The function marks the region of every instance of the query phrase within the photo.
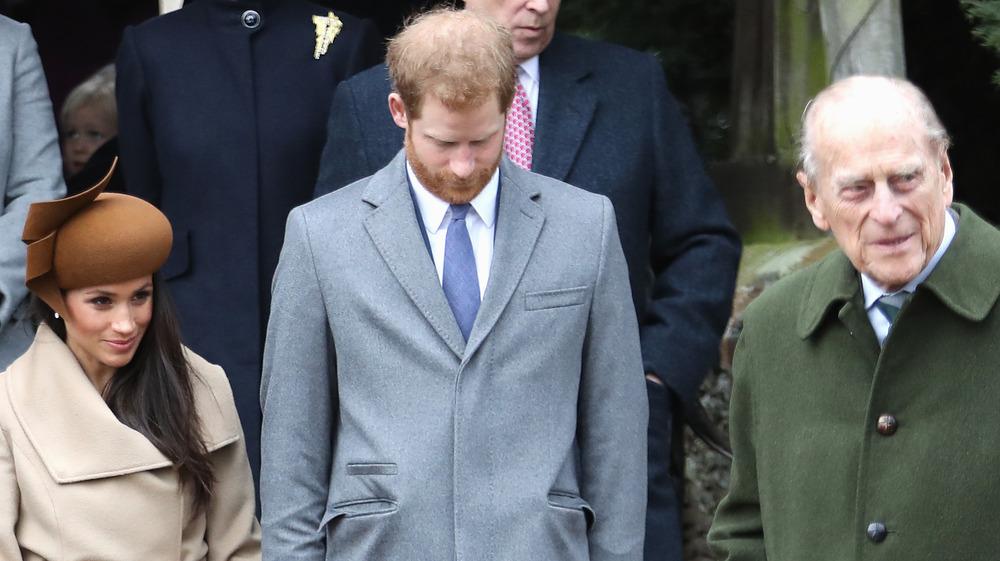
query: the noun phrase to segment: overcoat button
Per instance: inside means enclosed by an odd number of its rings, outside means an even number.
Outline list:
[[[249,29],[253,29],[259,26],[261,18],[258,12],[254,10],[246,10],[242,15],[242,22],[245,27]]]
[[[882,414],[877,421],[877,430],[881,435],[886,436],[892,435],[897,431],[898,423],[894,416],[887,414]]]
[[[877,522],[871,522],[867,528],[867,538],[874,543],[882,543],[886,538],[888,533],[884,524]]]

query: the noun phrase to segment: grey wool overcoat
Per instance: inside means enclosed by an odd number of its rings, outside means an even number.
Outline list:
[[[274,285],[263,372],[262,498],[265,560],[419,560],[642,560],[645,506],[647,405],[635,313],[611,203],[605,198],[517,168],[503,158],[492,270],[481,307],[466,345],[447,302],[420,230],[401,151],[386,169],[292,211]]]
[[[0,15],[0,369],[4,368],[30,346],[34,330],[22,318],[28,290],[24,283],[26,251],[20,240],[29,205],[34,202],[59,198],[65,195],[66,189],[62,176],[62,165],[55,122],[40,58],[29,26]]]

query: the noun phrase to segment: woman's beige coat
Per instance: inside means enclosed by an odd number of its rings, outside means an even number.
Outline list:
[[[205,513],[193,514],[193,493],[179,484],[178,470],[143,436],[119,422],[91,383],[66,345],[47,327],[42,324],[30,349],[0,376],[0,560],[191,561],[195,560],[260,559],[259,526],[255,518],[253,482],[230,388],[223,370],[188,351],[188,358],[197,374],[193,383],[196,404],[216,478],[213,494]]]

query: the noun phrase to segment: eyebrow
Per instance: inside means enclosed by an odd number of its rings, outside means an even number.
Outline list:
[[[435,135],[427,131],[423,131],[421,134],[426,138],[430,139],[435,141],[444,143],[453,142],[453,141],[446,140]]]
[[[844,174],[842,175],[835,175],[832,180],[834,184],[839,186],[850,185],[871,181],[871,176],[867,174]],[[891,178],[906,175],[922,173],[925,167],[922,163],[913,162],[904,165],[893,171],[889,176]]]
[[[85,293],[86,296],[113,296],[117,294],[117,293],[110,291],[99,289],[93,289]],[[133,290],[133,294],[145,290],[152,289],[152,282],[147,282],[142,286],[134,291]]]
[[[915,174],[920,173],[924,170],[925,165],[918,163],[913,163],[902,167],[895,172],[892,176],[899,176]]]
[[[488,139],[498,134],[501,134],[505,132],[505,126],[501,126],[480,138],[474,141],[483,141]]]
[[[837,186],[853,185],[854,184],[870,181],[870,175],[864,174],[840,174],[834,176],[832,179],[832,183]]]
[[[505,130],[503,126],[498,128],[481,137],[470,140],[469,143],[477,142],[481,142],[495,136]],[[442,139],[434,135],[427,131],[423,131],[423,136],[434,141],[447,144],[454,144],[459,141]]]

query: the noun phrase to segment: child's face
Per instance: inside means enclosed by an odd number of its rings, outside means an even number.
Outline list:
[[[81,106],[69,114],[66,120],[62,143],[64,166],[67,176],[71,176],[80,170],[98,148],[105,142],[117,134],[117,130],[104,113],[92,102]]]

